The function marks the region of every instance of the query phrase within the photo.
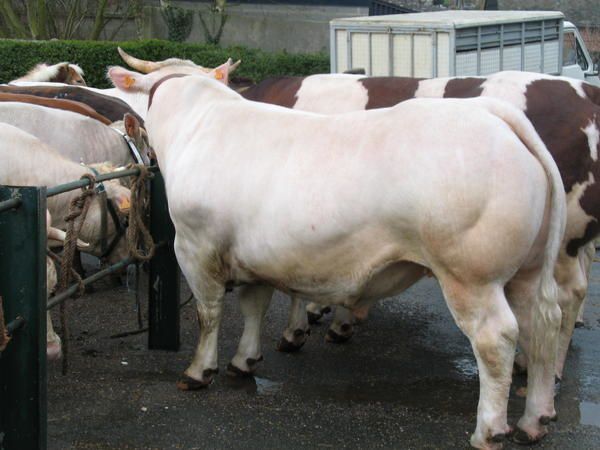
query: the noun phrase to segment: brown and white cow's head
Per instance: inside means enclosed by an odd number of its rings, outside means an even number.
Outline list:
[[[43,63],[37,65],[24,76],[14,81],[43,82],[51,82],[62,83],[72,85],[78,85],[85,86],[86,83],[83,77],[84,73],[82,69],[78,65],[65,62],[61,62],[61,63],[50,65]]]

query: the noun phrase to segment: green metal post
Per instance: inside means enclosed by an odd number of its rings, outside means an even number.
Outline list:
[[[24,327],[16,331],[4,352],[0,356],[0,449],[8,450],[19,449],[46,449],[46,376],[46,233],[46,188],[13,188],[0,186],[0,202],[20,194],[22,200],[20,206],[12,210],[0,212],[0,295],[3,299],[5,318],[7,324],[20,316],[26,321]]]
[[[180,326],[179,306],[180,296],[180,273],[174,250],[175,229],[170,219],[164,182],[162,175],[158,171],[151,180],[150,211],[150,230],[156,244],[164,241],[165,245],[157,246],[155,255],[149,264],[149,290],[148,294],[149,314],[149,336],[148,345],[150,349],[171,350],[175,351],[179,350]]]

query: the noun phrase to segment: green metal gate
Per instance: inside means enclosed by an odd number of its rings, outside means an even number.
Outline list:
[[[14,187],[0,186],[0,290],[7,330],[11,338],[6,348],[0,355],[0,450],[46,449],[47,403],[46,392],[47,373],[46,360],[46,309],[69,297],[77,288],[77,284],[53,297],[47,306],[46,285],[46,200],[48,196],[89,186],[90,180],[80,180],[48,189],[44,187]],[[149,261],[148,276],[149,331],[148,344],[150,349],[179,350],[179,271],[173,248],[175,230],[169,218],[164,182],[156,165],[148,169],[153,173],[150,182],[150,230],[156,245],[155,256]],[[88,284],[134,262],[132,258],[127,258],[83,280],[83,285]],[[138,168],[96,176],[96,182],[138,175]]]

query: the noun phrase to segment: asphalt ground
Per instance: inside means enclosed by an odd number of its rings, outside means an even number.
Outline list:
[[[176,380],[190,362],[198,337],[196,314],[191,304],[182,308],[180,352],[147,351],[145,334],[111,340],[110,335],[136,328],[136,311],[132,293],[124,287],[109,287],[106,282],[96,284],[96,292],[74,301],[70,307],[70,372],[61,376],[60,364],[50,363],[48,385],[48,448],[54,449],[249,449],[364,448],[428,449],[469,449],[468,439],[475,427],[479,387],[477,369],[469,342],[454,324],[435,280],[425,279],[400,296],[381,302],[347,345],[325,343],[324,339],[330,317],[314,327],[305,347],[297,354],[283,354],[275,349],[287,319],[289,299],[277,293],[268,312],[262,342],[264,359],[253,378],[237,379],[225,375],[227,363],[234,354],[243,326],[235,291],[226,297],[219,347],[219,375],[207,390],[183,393],[175,388]],[[584,327],[576,330],[556,404],[559,421],[550,425],[550,433],[535,449],[600,449],[600,264],[594,264]],[[524,380],[515,378],[509,404],[509,422],[515,424],[524,408],[524,400],[515,393]],[[507,442],[505,449],[527,448]],[[190,293],[183,282],[182,301]]]

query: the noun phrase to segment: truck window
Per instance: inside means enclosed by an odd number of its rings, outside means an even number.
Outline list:
[[[588,69],[588,63],[582,50],[573,32],[564,32],[563,49],[563,66],[567,66],[577,64],[581,67],[584,71]]]

